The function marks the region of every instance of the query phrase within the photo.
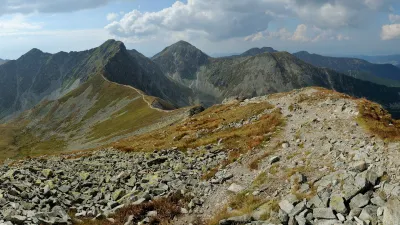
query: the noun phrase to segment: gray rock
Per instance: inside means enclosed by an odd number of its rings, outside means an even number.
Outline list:
[[[303,211],[305,208],[306,210],[306,202],[305,200],[297,204],[296,205],[290,212],[289,215],[291,217],[293,217],[297,215]]]
[[[350,207],[351,209],[356,208],[361,208],[367,205],[368,204],[370,199],[368,195],[367,194],[363,195],[364,194],[359,194],[352,198],[350,202]]]
[[[243,216],[232,217],[224,220],[222,220],[218,223],[221,225],[235,225],[246,224],[250,222],[251,222],[251,216],[247,215],[243,215]]]
[[[273,164],[280,161],[280,157],[278,156],[274,156],[269,159],[270,164]]]
[[[359,161],[351,163],[349,167],[351,168],[349,169],[355,172],[358,172],[359,173],[364,171],[367,170],[368,166],[366,162],[364,161]]]
[[[344,214],[347,213],[348,210],[347,209],[343,197],[339,195],[332,195],[331,199],[330,200],[330,207],[337,212],[340,213]]]
[[[294,207],[288,200],[281,200],[283,201],[279,202],[279,207],[280,205],[281,211],[282,209],[285,213],[290,214],[291,210],[292,211]]]
[[[378,207],[376,206],[369,205],[364,208],[363,209],[360,215],[359,214],[359,219],[363,220],[364,221],[369,221],[373,224],[376,224],[378,220],[377,213],[377,211]]]
[[[233,183],[229,186],[228,191],[230,191],[236,193],[238,193],[244,190],[245,188],[241,186],[234,183]]]
[[[384,209],[383,217],[382,221],[384,225],[398,225],[400,220],[400,198],[397,196],[392,196],[394,197],[390,197],[385,208]]]
[[[318,219],[336,219],[336,217],[331,208],[314,208],[313,211],[313,216]]]

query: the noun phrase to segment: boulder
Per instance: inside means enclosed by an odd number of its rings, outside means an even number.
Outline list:
[[[390,198],[389,199],[384,209],[383,218],[382,220],[383,224],[384,225],[398,225],[400,220],[400,199],[398,196],[394,196]]]
[[[314,208],[313,210],[313,214],[314,218],[321,219],[336,219],[336,217],[331,208]]]
[[[339,213],[346,214],[348,210],[347,209],[343,197],[339,195],[332,195],[330,201],[330,208],[331,208],[335,211]]]

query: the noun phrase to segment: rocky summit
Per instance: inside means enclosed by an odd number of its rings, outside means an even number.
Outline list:
[[[167,126],[118,141],[104,148],[53,156],[44,156],[19,160],[6,160],[0,168],[0,224],[134,224],[253,225],[303,225],[307,224],[336,225],[342,224],[351,225],[394,225],[400,222],[399,121],[395,120],[378,104],[320,88],[306,88],[286,93],[282,93],[248,99],[232,98],[205,110],[193,109],[190,116]]]

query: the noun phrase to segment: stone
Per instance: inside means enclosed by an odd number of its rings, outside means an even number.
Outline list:
[[[270,164],[273,164],[280,161],[280,157],[278,156],[274,156],[269,159]]]
[[[43,176],[47,178],[48,178],[53,175],[53,171],[50,169],[43,169],[42,172]]]
[[[60,191],[64,193],[67,193],[70,189],[71,187],[68,185],[63,185],[58,188],[59,190]]]
[[[351,171],[357,172],[359,173],[364,171],[367,170],[368,166],[366,162],[364,161],[358,161],[351,163],[350,166],[349,165]]]
[[[343,197],[339,195],[332,195],[330,201],[330,207],[334,210],[339,213],[346,214],[348,210],[347,209]]]
[[[244,190],[245,188],[237,184],[233,183],[229,186],[228,190],[235,193],[238,193]]]
[[[314,218],[321,219],[336,219],[336,217],[331,208],[314,208],[313,210],[313,214]]]
[[[90,173],[82,171],[82,172],[79,173],[79,175],[80,179],[84,181],[88,179],[90,177]]]
[[[121,189],[119,189],[115,191],[112,195],[112,199],[115,201],[119,200],[121,197],[125,195],[125,190]]]
[[[303,211],[305,208],[306,210],[306,202],[305,200],[295,205],[293,209],[290,211],[289,216],[292,217],[296,216],[297,215]]]
[[[224,220],[222,220],[218,223],[221,225],[233,225],[246,224],[250,222],[251,222],[251,216],[247,215],[243,215],[243,216],[232,217]]]
[[[382,221],[384,225],[398,225],[398,224],[400,220],[400,198],[397,196],[393,196],[389,198],[387,203],[384,209]]]
[[[134,216],[132,215],[130,215],[124,225],[132,225],[133,223]]]
[[[25,220],[26,222],[27,217],[18,215],[13,215],[15,216],[11,216],[10,221],[15,224],[22,224],[20,225],[24,224]]]
[[[364,221],[369,221],[373,224],[376,224],[378,220],[377,213],[377,211],[378,207],[376,206],[369,205],[364,208],[363,209],[361,213],[358,218]]]
[[[367,205],[368,204],[370,199],[368,195],[367,194],[363,195],[364,194],[359,194],[357,195],[351,199],[350,203],[350,207],[351,209],[356,208],[361,208]]]
[[[157,211],[151,211],[147,212],[147,217],[156,217],[158,215]]]
[[[282,148],[286,149],[290,147],[290,144],[288,142],[284,142],[283,144],[282,142]]]
[[[288,200],[281,200],[283,201],[279,202],[280,209],[284,211],[285,213],[290,214],[291,210],[292,211],[294,207]]]

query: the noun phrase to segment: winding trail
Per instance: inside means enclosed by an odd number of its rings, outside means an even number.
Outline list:
[[[152,103],[155,101],[149,102],[146,98],[145,96],[147,96],[144,92],[136,88],[129,85],[122,84],[108,80],[103,74],[101,74],[102,78],[111,83],[122,86],[132,89],[139,93],[142,97],[143,101],[145,101],[151,109],[153,109],[161,112],[170,113],[174,111],[175,110],[166,110],[155,107],[154,107]],[[152,97],[156,98],[157,97],[151,96],[148,97]]]

